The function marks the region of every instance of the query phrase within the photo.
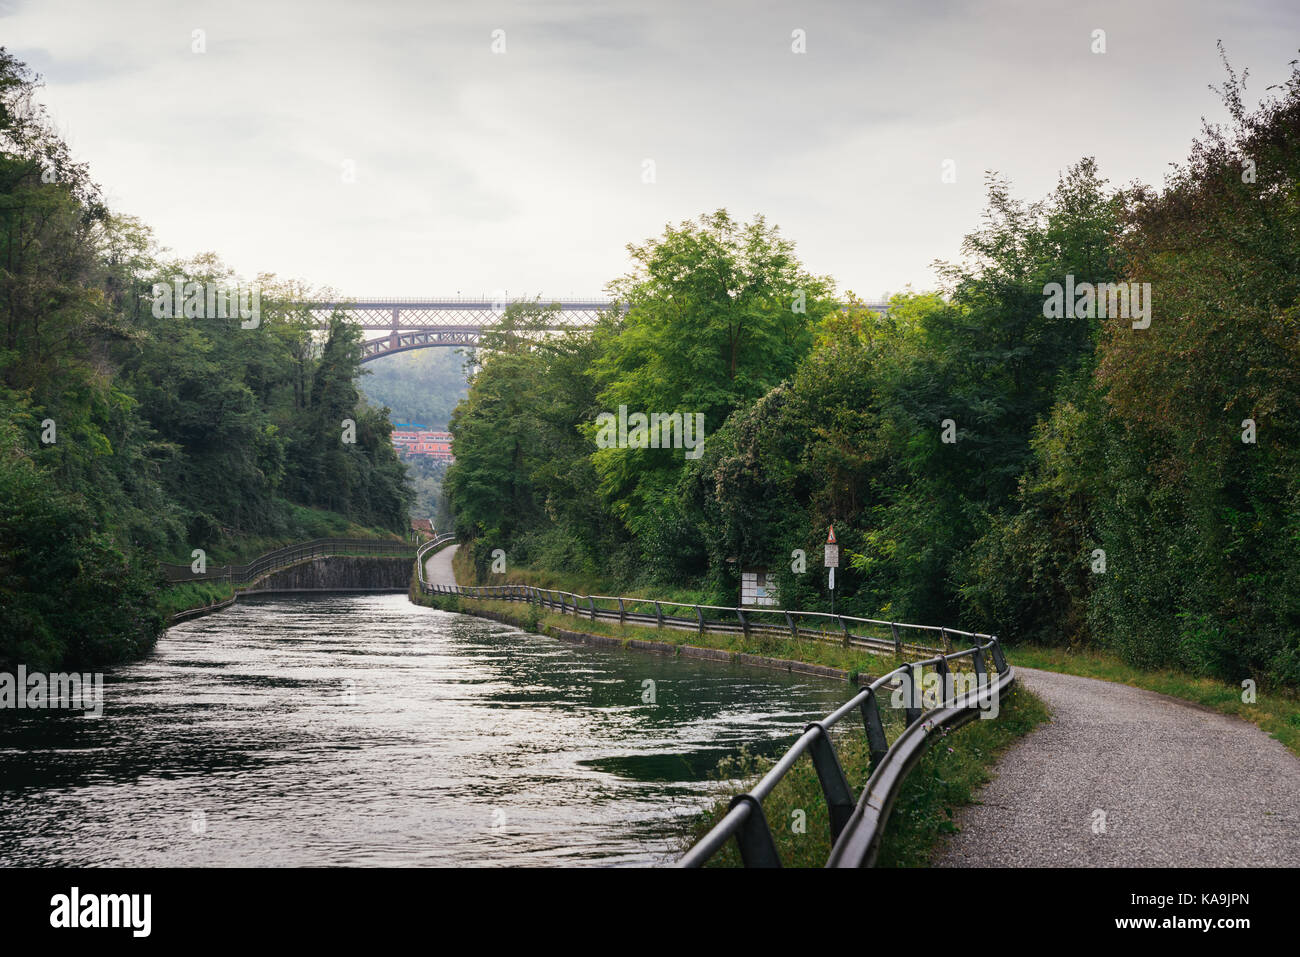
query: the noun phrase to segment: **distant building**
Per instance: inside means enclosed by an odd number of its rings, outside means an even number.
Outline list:
[[[777,604],[777,599],[774,579],[766,569],[750,568],[741,570],[741,606],[772,606]]]
[[[425,534],[431,536],[434,534],[434,530],[433,525],[430,519],[425,518],[423,519],[411,519],[411,528],[418,533]]]
[[[451,449],[452,435],[448,432],[432,430],[423,425],[408,423],[396,423],[391,438],[393,446],[402,454],[414,456],[429,456],[437,460],[449,462],[453,460]]]

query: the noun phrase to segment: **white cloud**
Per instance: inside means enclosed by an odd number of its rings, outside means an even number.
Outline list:
[[[1158,181],[1217,105],[1206,84],[1222,80],[1213,42],[1222,37],[1235,64],[1253,68],[1253,91],[1284,76],[1300,17],[1292,4],[1255,2],[1220,11],[1217,4],[1029,3],[900,5],[663,3],[620,11],[603,4],[480,3],[436,8],[426,3],[43,2],[11,5],[0,21],[8,48],[47,75],[46,102],[117,207],[152,224],[161,241],[182,253],[215,249],[243,273],[270,271],[365,295],[475,292],[591,294],[626,269],[625,245],[658,233],[663,226],[724,205],[741,217],[763,212],[796,242],[809,267],[864,295],[933,282],[931,260],[956,257],[961,236],[979,222],[984,169],[999,169],[1030,199],[1048,192],[1060,171],[1083,155],[1096,154],[1111,182]],[[1105,56],[1087,50],[1095,27],[1108,31]],[[808,53],[790,53],[790,32],[805,29]],[[958,183],[940,183],[940,163],[956,160]],[[508,53],[491,54],[491,31],[505,29]],[[206,30],[207,53],[190,52],[193,29]],[[656,163],[657,183],[640,182],[645,158]],[[343,161],[355,161],[356,182],[343,183]]]

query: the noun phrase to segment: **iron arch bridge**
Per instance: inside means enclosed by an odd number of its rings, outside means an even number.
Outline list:
[[[477,298],[443,297],[423,299],[378,298],[336,301],[312,301],[303,303],[323,324],[336,310],[369,333],[383,333],[371,336],[362,343],[362,363],[401,352],[431,347],[477,345],[486,329],[498,323],[507,301]],[[545,304],[558,306],[557,322],[547,330],[559,330],[594,324],[600,314],[613,306],[609,299],[593,298],[559,300]]]
[[[477,345],[486,329],[496,325],[505,309],[506,301],[477,298],[444,297],[424,299],[379,298],[330,301],[310,301],[303,303],[324,324],[336,310],[369,333],[376,333],[362,343],[362,363],[394,354],[428,347]],[[555,324],[544,328],[557,331],[594,324],[602,313],[613,307],[612,300],[596,297],[539,301],[544,305],[555,305],[558,311]],[[882,301],[865,304],[876,312],[883,312],[888,305]]]

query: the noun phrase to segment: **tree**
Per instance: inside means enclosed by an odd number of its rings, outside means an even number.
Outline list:
[[[794,255],[794,246],[760,216],[747,224],[736,223],[724,209],[691,222],[667,228],[661,238],[628,247],[635,266],[632,272],[611,284],[611,290],[628,311],[623,320],[598,332],[599,356],[594,367],[601,409],[614,413],[623,405],[631,412],[702,414],[706,433],[716,429],[733,410],[755,400],[791,373],[812,343],[813,327],[834,308],[832,280],[807,273]],[[609,447],[592,454],[603,496],[634,537],[649,545],[645,555],[671,569],[684,558],[688,543],[664,540],[663,532],[676,524],[676,485],[683,468],[682,450]]]

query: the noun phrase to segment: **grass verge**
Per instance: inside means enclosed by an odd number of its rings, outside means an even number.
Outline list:
[[[1243,702],[1243,688],[1213,678],[1201,677],[1174,670],[1146,671],[1128,664],[1117,656],[1103,651],[1072,651],[1060,648],[1017,646],[1007,650],[1008,659],[1015,665],[1121,683],[1182,699],[1224,714],[1239,717],[1256,725],[1300,757],[1300,697],[1282,689],[1256,690],[1254,703]]]
[[[408,541],[410,536],[399,535],[391,530],[360,525],[335,512],[285,503],[285,528],[280,534],[256,536],[229,534],[206,548],[207,562],[211,565],[237,564],[246,563],[270,551],[287,546],[319,538],[347,538]],[[173,553],[160,556],[159,560],[177,564],[188,564],[193,560],[188,546]]]
[[[235,591],[225,582],[196,581],[170,585],[159,590],[157,598],[157,607],[168,619],[181,612],[207,607],[229,599]]]
[[[878,655],[856,647],[846,647],[841,643],[815,639],[756,633],[750,636],[712,633],[622,624],[602,619],[593,620],[536,607],[523,602],[476,599],[455,595],[421,595],[413,590],[412,597],[417,603],[472,615],[488,611],[532,633],[551,634],[557,630],[587,633],[617,638],[624,642],[636,639],[725,650],[730,652],[758,655],[837,668],[847,671],[852,679],[859,674],[877,676],[893,670],[902,662],[892,656]]]

